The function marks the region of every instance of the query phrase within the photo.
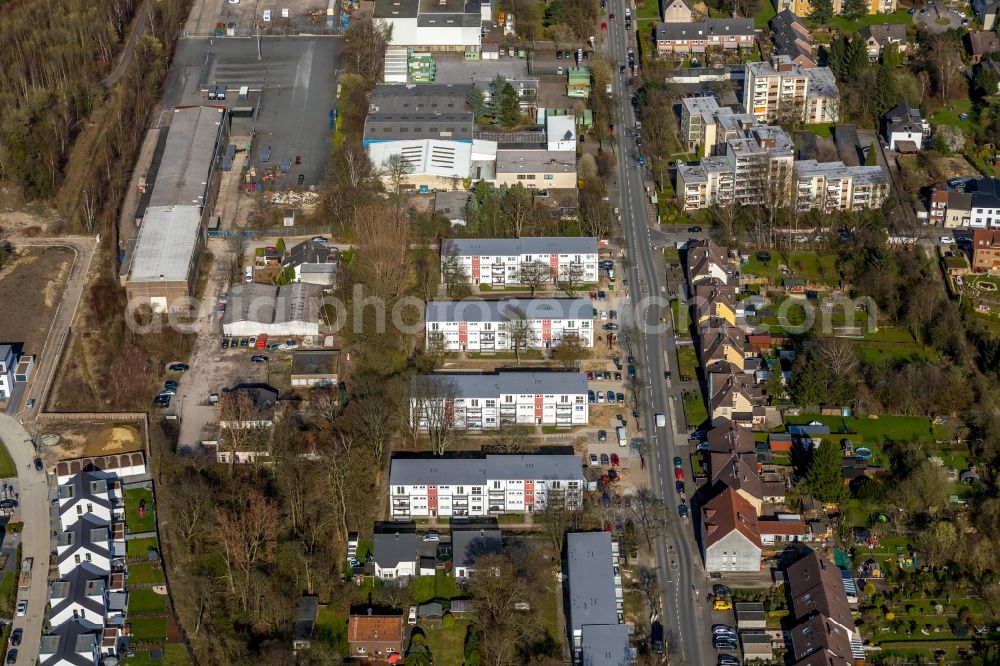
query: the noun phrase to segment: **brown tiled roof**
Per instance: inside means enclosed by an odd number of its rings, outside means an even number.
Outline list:
[[[716,453],[725,453],[729,452],[742,453],[755,451],[755,445],[752,432],[746,428],[727,420],[723,419],[724,423],[708,431],[707,436],[709,451]]]
[[[699,319],[708,316],[718,316],[718,306],[724,305],[735,312],[735,289],[716,279],[712,279],[700,284],[696,285],[694,294],[696,311]]]
[[[710,266],[714,264],[728,274],[733,268],[727,257],[726,251],[709,239],[690,242],[687,247],[687,264],[689,279],[693,282],[697,282],[701,278],[706,278],[711,275]]]
[[[365,615],[351,615],[349,619],[348,638],[349,642],[364,642],[369,641],[392,642],[401,642],[403,638],[403,616]]]
[[[793,655],[792,655],[794,666],[847,666],[852,665],[850,639],[845,629],[823,616],[816,616],[809,620],[798,624],[791,631]]]
[[[806,531],[805,523],[799,520],[758,519],[758,527],[761,534],[790,535],[804,535]]]
[[[710,396],[712,411],[727,404],[731,406],[733,402],[733,396],[738,393],[743,393],[751,404],[756,407],[763,404],[763,397],[760,388],[756,386],[752,377],[746,374],[739,368],[731,363],[718,363],[710,369],[715,385],[714,394]]]
[[[703,328],[700,333],[701,359],[707,366],[711,361],[726,360],[725,349],[727,345],[736,349],[742,357],[745,348],[744,337],[741,331],[728,324],[724,319]]]
[[[56,467],[57,476],[75,475],[90,470],[102,470],[100,471],[119,469],[125,467],[136,466],[144,464],[144,455],[141,451],[123,454],[95,457],[89,457],[63,461],[59,462]]]
[[[813,550],[809,554],[792,564],[786,571],[794,615],[799,621],[817,614],[826,616],[843,626],[853,629],[854,625],[839,569],[831,562]]]
[[[986,248],[991,249],[1000,247],[1000,229],[976,229],[973,233],[973,249]]]
[[[760,549],[761,543],[757,523],[756,511],[750,503],[730,488],[725,488],[702,507],[703,538],[706,549],[736,529]]]
[[[714,453],[710,453],[710,466],[713,485],[722,484],[734,490],[742,490],[758,500],[763,498],[761,481],[756,469],[756,455],[752,453]]]
[[[966,44],[971,55],[986,55],[1000,51],[1000,38],[995,32],[989,31],[975,31],[966,34]]]

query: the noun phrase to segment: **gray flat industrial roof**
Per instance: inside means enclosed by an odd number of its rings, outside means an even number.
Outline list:
[[[448,252],[453,252],[460,256],[514,256],[524,254],[542,255],[549,254],[598,254],[598,240],[592,237],[523,237],[516,239],[450,239],[444,243],[443,249]]]
[[[225,115],[224,109],[209,107],[192,107],[174,110],[164,149],[149,201],[149,207],[177,205],[204,205],[209,176],[214,166],[214,158]]]
[[[560,319],[593,319],[593,304],[589,299],[551,298],[538,299],[506,299],[498,301],[470,300],[456,301],[431,301],[425,305],[425,322],[503,322],[522,316],[528,320],[543,319],[547,320]]]
[[[447,386],[456,398],[491,398],[506,394],[523,395],[546,395],[559,394],[582,395],[587,393],[587,382],[585,373],[576,372],[540,371],[542,372],[500,372],[489,374],[455,373],[439,373],[431,375],[418,375],[414,377],[414,384],[427,381],[432,378],[443,386]]]
[[[440,112],[413,111],[405,113],[378,113],[369,115],[365,124],[364,141],[415,140],[431,138],[458,141],[471,141],[473,137],[474,116],[472,112],[458,111],[444,113]]]
[[[486,455],[478,457],[446,458],[437,457],[417,458],[393,458],[390,467],[390,485],[485,485],[488,480],[583,480],[582,463],[578,456],[569,454]]]
[[[582,630],[582,663],[588,666],[631,666],[633,662],[629,641],[628,628],[623,624],[606,624],[602,625],[585,625]]]
[[[617,602],[615,588],[611,534],[604,532],[585,532],[567,534],[567,558],[570,605],[569,620],[573,631],[580,630],[587,625],[618,625]]]
[[[227,324],[243,321],[250,321],[259,323],[318,322],[322,298],[322,286],[305,283],[294,283],[278,287],[253,283],[232,286],[223,322]]]
[[[497,153],[496,168],[497,173],[537,173],[541,172],[562,173],[576,173],[576,151],[522,150],[508,150],[498,149]]]
[[[201,233],[201,212],[199,206],[164,206],[147,208],[136,244],[128,281],[147,281],[156,280],[179,281],[188,280],[188,273]]]
[[[424,13],[422,10],[417,19],[418,27],[452,27],[456,26],[467,27],[479,27],[482,22],[481,17],[479,13]]]
[[[430,112],[467,111],[466,97],[473,86],[469,84],[410,84],[404,85],[380,84],[373,89],[369,106],[371,113],[403,113],[419,111]]]

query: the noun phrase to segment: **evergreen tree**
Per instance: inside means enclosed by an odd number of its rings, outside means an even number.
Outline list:
[[[976,95],[983,98],[998,94],[998,85],[1000,85],[1000,79],[995,71],[987,67],[981,65],[973,80],[973,90]]]
[[[504,81],[499,90],[499,96],[496,107],[495,119],[502,127],[509,128],[513,127],[519,123],[521,119],[521,113],[519,97],[515,88],[508,82]]]
[[[877,166],[877,159],[876,152],[877,148],[874,142],[870,144],[870,145],[866,153],[865,166]]]
[[[835,439],[825,438],[821,444],[812,450],[805,476],[806,485],[815,498],[825,503],[840,503],[848,498],[849,492],[843,480],[842,469],[843,464],[841,451]]]
[[[846,78],[846,63],[847,43],[845,37],[838,37],[831,45],[827,52],[826,59],[827,65],[832,71],[835,77],[839,81],[844,81]]]
[[[841,15],[850,20],[856,20],[868,14],[869,6],[868,2],[865,0],[844,0]]]
[[[847,45],[846,60],[847,68],[846,75],[848,80],[854,80],[869,64],[867,48],[866,42],[855,34],[849,41]]]
[[[881,56],[881,62],[882,66],[889,70],[894,70],[901,66],[903,62],[903,57],[899,50],[898,44],[892,43],[883,48]]]
[[[895,75],[890,68],[884,64],[877,67],[875,93],[876,101],[875,110],[877,117],[881,119],[886,113],[900,103],[900,96],[897,90]]]
[[[811,5],[812,10],[810,16],[810,18],[818,23],[824,24],[828,23],[834,14],[834,7],[833,0],[812,0]]]
[[[482,89],[475,85],[469,90],[465,101],[476,118],[478,118],[486,114],[487,108],[484,95]]]

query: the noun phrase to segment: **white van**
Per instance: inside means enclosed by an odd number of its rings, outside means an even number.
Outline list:
[[[248,284],[253,282],[253,270],[252,266],[245,266],[245,282]]]
[[[665,415],[661,413],[657,413],[655,416],[655,422],[657,427],[665,427],[666,425]]]
[[[618,441],[619,446],[623,447],[627,446],[627,439],[625,427],[619,425],[616,429],[616,433]]]

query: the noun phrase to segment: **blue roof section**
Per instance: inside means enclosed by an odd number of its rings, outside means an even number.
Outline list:
[[[593,303],[588,299],[554,298],[542,298],[538,299],[507,299],[490,301],[475,299],[469,299],[458,301],[431,301],[425,305],[425,322],[503,322],[521,318],[529,320],[543,319],[548,320],[593,319]]]
[[[588,625],[618,625],[618,617],[615,587],[611,535],[605,531],[567,534],[567,559],[570,606],[570,621],[572,630],[576,631]]]
[[[575,454],[538,454],[534,455],[487,455],[477,458],[393,458],[390,467],[390,486],[421,485],[485,485],[488,480],[574,480],[583,481],[582,460]]]
[[[598,254],[598,240],[593,237],[523,237],[516,239],[450,239],[442,243],[443,250],[452,252],[460,256],[513,256],[525,254]]]
[[[589,666],[631,666],[633,662],[627,627],[623,624],[611,625],[585,625],[582,630],[582,664]]]
[[[421,382],[435,382],[442,390],[441,395],[464,399],[471,398],[494,398],[504,394],[525,395],[555,395],[560,394],[585,395],[587,391],[587,376],[581,372],[543,371],[545,372],[501,372],[490,374],[436,373],[429,375],[418,375],[413,378],[414,386]]]

